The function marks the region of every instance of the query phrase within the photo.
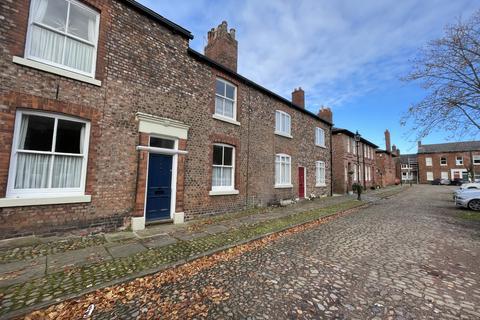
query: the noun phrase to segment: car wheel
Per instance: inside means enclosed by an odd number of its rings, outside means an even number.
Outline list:
[[[480,199],[475,199],[471,200],[468,204],[468,208],[475,211],[480,211]]]

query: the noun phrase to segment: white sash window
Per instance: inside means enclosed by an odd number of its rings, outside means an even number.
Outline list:
[[[325,174],[325,162],[321,161],[316,161],[316,186],[324,186],[326,185]]]
[[[30,10],[29,24],[26,48],[26,58],[85,75],[94,78],[98,37],[99,21],[99,13],[79,2],[74,0],[32,0]]]
[[[55,196],[60,195],[83,195],[85,187],[86,168],[90,125],[88,122],[68,117],[52,114],[36,112],[18,111],[16,117],[16,121],[9,176],[7,197]]]
[[[212,184],[212,191],[223,191],[234,190],[235,152],[234,147],[228,145],[220,144],[215,144],[213,147],[213,161]]]
[[[276,155],[275,164],[275,186],[278,187],[287,186],[291,186],[291,158],[289,155],[283,154],[278,154]]]

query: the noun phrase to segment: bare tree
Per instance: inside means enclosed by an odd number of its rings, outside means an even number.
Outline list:
[[[451,137],[468,136],[474,137],[480,133],[480,9],[466,23],[459,20],[456,24],[446,27],[445,34],[442,38],[430,42],[420,52],[419,56],[413,60],[413,70],[402,80],[409,81],[420,81],[423,88],[427,90],[427,95],[423,100],[411,106],[406,114],[402,118],[400,123],[404,126],[410,124],[417,141],[436,130],[451,132]]]

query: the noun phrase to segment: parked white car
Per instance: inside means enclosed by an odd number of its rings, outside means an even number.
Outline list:
[[[463,189],[465,190],[461,190],[456,194],[455,199],[455,203],[456,205],[461,207],[468,208],[475,211],[480,211],[480,190],[474,189]]]
[[[469,183],[465,183],[460,186],[460,189],[476,189],[480,190],[480,183],[476,182],[473,182]]]

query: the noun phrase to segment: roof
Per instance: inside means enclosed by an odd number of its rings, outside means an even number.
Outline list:
[[[408,163],[410,161],[414,160],[416,163],[417,159],[417,154],[401,154],[400,157],[400,163]]]
[[[354,137],[355,135],[353,132],[343,128],[334,128],[336,127],[332,128],[332,134],[335,134],[340,133],[345,134],[351,137]],[[371,146],[376,149],[378,148],[378,146],[371,142],[361,137],[360,141]]]
[[[427,153],[451,152],[480,151],[480,141],[467,141],[463,142],[446,143],[436,144],[422,144],[418,146],[418,154]]]
[[[189,39],[193,39],[193,36],[190,31],[167,19],[150,9],[134,0],[121,0],[126,3],[130,5],[137,10],[163,25],[168,28],[172,31],[180,35]]]
[[[397,154],[390,151],[382,150],[383,149],[378,149],[374,151],[377,153],[383,153],[393,156],[391,157],[395,157],[399,156]]]
[[[234,71],[229,69],[215,61],[200,53],[188,47],[188,53],[193,57],[200,61],[205,63],[217,69],[219,69],[223,72],[237,79],[245,84],[250,86],[260,91],[281,102],[286,104],[290,107],[326,124],[332,127],[332,123],[305,109],[295,104],[279,95],[256,83],[241,75]]]

